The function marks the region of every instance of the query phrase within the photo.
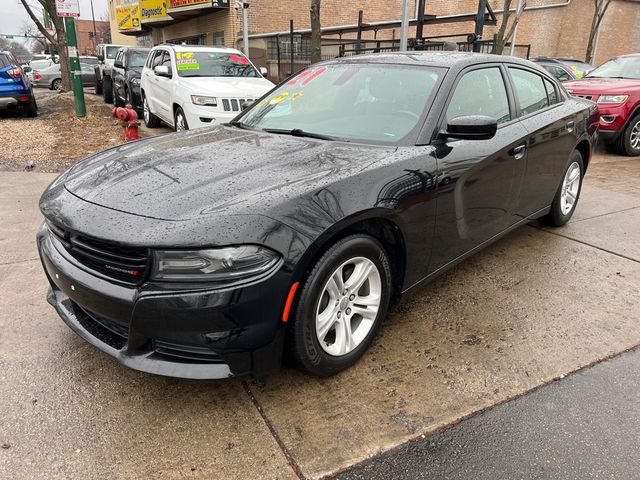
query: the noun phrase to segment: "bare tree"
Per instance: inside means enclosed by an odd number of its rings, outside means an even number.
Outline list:
[[[519,22],[526,6],[526,0],[522,0],[514,12],[511,12],[511,8],[512,0],[504,0],[503,12],[501,22],[496,35],[496,42],[494,47],[492,53],[497,54],[502,54],[506,44],[512,39],[515,29]],[[513,16],[513,20],[509,26],[509,21]]]
[[[311,63],[316,63],[321,61],[321,29],[320,12],[321,0],[311,0],[310,16],[311,26]]]
[[[23,32],[24,36],[29,37],[31,40],[29,48],[32,54],[40,53],[47,48],[46,40],[40,33],[36,27],[32,22],[25,20],[21,26],[21,32]]]
[[[20,0],[27,13],[38,29],[46,39],[50,42],[57,52],[59,56],[59,61],[61,70],[62,90],[68,91],[71,90],[71,78],[64,22],[62,18],[56,15],[56,0],[32,0],[32,3],[28,0]],[[54,35],[48,32],[43,23],[36,14],[39,7],[48,13],[55,29]]]
[[[601,22],[612,0],[594,0],[594,13],[592,21],[590,33],[588,41],[585,59],[588,64],[593,62],[595,51],[595,45],[597,36]]]

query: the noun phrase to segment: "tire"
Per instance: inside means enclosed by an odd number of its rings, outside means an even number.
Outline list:
[[[632,118],[623,132],[611,145],[616,153],[629,156],[640,156],[640,114],[639,114]]]
[[[550,212],[545,216],[541,218],[541,222],[551,226],[558,227],[564,225],[569,221],[576,209],[581,191],[583,176],[584,178],[584,166],[582,156],[578,151],[574,150],[571,154],[568,162],[563,172],[562,179],[552,203]],[[575,174],[576,171],[579,175],[572,181],[571,179]],[[571,204],[572,195],[573,199]]]
[[[147,128],[158,128],[160,125],[160,121],[158,117],[157,117],[150,111],[147,100],[145,95],[143,93],[143,119],[144,123]]]
[[[104,102],[108,104],[112,104],[114,100],[113,97],[113,89],[112,85],[111,78],[107,76],[103,76],[103,94]]]
[[[96,95],[102,95],[103,93],[102,85],[101,83],[96,76],[94,80],[94,84],[95,92]]]
[[[125,87],[125,106],[129,106],[133,109],[135,109],[135,106],[133,104],[130,88]]]
[[[174,129],[176,132],[189,130],[188,122],[185,115],[183,111],[180,107],[177,107],[174,116]]]
[[[59,91],[61,88],[62,84],[62,80],[60,79],[54,79],[51,84],[50,89],[53,90]]]
[[[290,320],[287,333],[287,356],[296,366],[311,374],[324,377],[333,375],[349,367],[359,360],[369,347],[387,312],[391,293],[391,271],[388,256],[380,243],[370,235],[358,234],[341,239],[329,248],[316,263],[305,282],[295,307],[295,315]],[[349,290],[349,285],[355,272],[360,272],[360,280],[365,267],[371,269],[370,276],[359,286]],[[364,306],[365,298],[377,298],[377,312],[374,306]],[[334,280],[342,277],[344,290],[339,292],[340,285]],[[354,311],[370,311],[368,318]],[[347,335],[347,319],[351,335]]]
[[[116,90],[115,83],[111,82],[112,86],[112,93],[113,103],[115,107],[124,107],[124,103],[117,94]]]
[[[28,105],[26,106],[24,111],[26,116],[29,117],[34,118],[38,116],[37,104],[36,101],[35,97],[32,91],[31,95],[31,99]]]

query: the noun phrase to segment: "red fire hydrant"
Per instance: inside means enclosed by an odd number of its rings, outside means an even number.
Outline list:
[[[121,136],[122,140],[129,141],[140,139],[139,138],[138,128],[140,124],[136,111],[130,108],[117,107],[112,109],[112,116],[118,119],[123,129]]]

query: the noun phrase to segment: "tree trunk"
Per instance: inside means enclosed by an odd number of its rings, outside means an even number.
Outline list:
[[[595,41],[600,24],[612,0],[594,0],[595,9],[590,31],[585,58],[586,63],[592,63],[594,57]]]
[[[51,35],[46,29],[31,7],[26,0],[20,0],[27,13],[38,29],[42,34],[52,45],[56,50],[59,56],[59,60],[61,71],[62,89],[66,91],[71,90],[71,77],[69,60],[67,50],[66,36],[64,26],[64,20],[56,15],[56,0],[38,0],[42,7],[47,11],[51,18],[56,31],[55,36]]]
[[[316,63],[321,61],[321,31],[320,10],[321,0],[311,0],[310,16],[311,26],[311,63]]]
[[[505,34],[507,27],[508,22],[510,18],[511,14],[510,12],[511,0],[504,0],[503,10],[501,22],[497,33],[494,47],[491,53],[501,55],[504,49],[505,43]]]

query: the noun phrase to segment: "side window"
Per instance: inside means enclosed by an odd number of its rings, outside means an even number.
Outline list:
[[[149,54],[146,61],[145,66],[148,68],[152,68],[152,63],[157,53],[157,51],[153,51],[153,49]]]
[[[555,87],[552,82],[546,79],[543,79],[546,90],[549,103],[551,105],[555,104],[559,102],[557,92]]]
[[[554,77],[560,81],[565,81],[573,79],[567,71],[560,67],[554,66],[548,66],[550,67],[545,67]]]
[[[162,58],[164,51],[162,50],[157,50],[152,60],[151,67],[152,69],[159,65],[162,60]]]
[[[506,89],[502,75],[498,67],[491,67],[471,71],[465,74],[458,83],[446,112],[447,121],[457,117],[469,115],[484,115],[496,119],[498,124],[506,122],[511,119]]]
[[[524,116],[545,108],[549,105],[549,101],[542,77],[537,74],[517,68],[509,67],[521,113]]]
[[[165,51],[163,51],[163,54],[162,59],[160,65],[166,66],[170,68],[171,68],[171,57],[169,52]]]
[[[6,55],[2,54],[0,54],[0,68],[5,68],[10,65],[9,64],[8,58]]]

